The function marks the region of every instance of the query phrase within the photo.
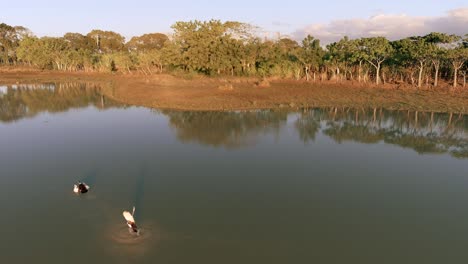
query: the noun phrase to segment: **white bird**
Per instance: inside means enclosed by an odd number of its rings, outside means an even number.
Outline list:
[[[133,216],[135,211],[135,207],[133,207],[133,212],[131,213],[127,211],[125,211],[124,210],[123,215],[127,222],[128,227],[134,232],[136,233],[138,232],[138,228],[135,221]]]

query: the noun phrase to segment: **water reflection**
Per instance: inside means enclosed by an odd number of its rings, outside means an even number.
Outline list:
[[[163,111],[162,113],[168,116],[170,125],[175,131],[179,140],[183,142],[195,142],[206,145],[215,146],[215,147],[222,146],[229,148],[234,148],[251,145],[253,144],[257,136],[270,133],[277,133],[280,128],[286,124],[288,113],[284,111],[263,110],[257,111],[217,112],[192,112],[186,111],[182,112],[176,111]]]
[[[321,131],[338,143],[349,141],[369,144],[382,142],[412,149],[421,154],[430,153],[448,153],[456,157],[468,157],[468,117],[463,115],[412,112],[408,111],[389,111],[382,109],[344,109],[333,108],[329,109],[316,109],[304,111],[296,122],[301,139],[306,142],[314,139],[316,134]]]
[[[33,117],[42,112],[64,112],[74,108],[84,108],[92,105],[101,109],[124,106],[122,104],[112,100],[105,96],[100,86],[90,83],[50,83],[48,84],[24,84],[0,86],[0,121],[5,122],[15,121],[20,119]]]
[[[390,111],[382,109],[370,109],[331,108],[327,109],[306,109],[297,114],[293,112],[266,110],[243,112],[189,112],[163,111],[162,113],[168,116],[170,124],[174,129],[178,139],[183,142],[195,142],[205,145],[230,148],[248,146],[253,145],[255,141],[263,135],[274,133],[279,134],[279,130],[287,124],[288,119],[292,119],[300,139],[304,143],[314,142],[318,134],[323,134],[338,143],[350,141],[368,144],[375,144],[381,142],[415,150],[418,154],[434,153],[450,153],[453,157],[468,158],[468,117],[463,115],[412,112],[404,111]]]
[[[192,142],[213,147],[237,148],[251,146],[264,135],[280,135],[280,129],[286,127],[288,121],[292,121],[301,141],[305,143],[313,143],[319,134],[324,135],[339,143],[350,141],[368,144],[373,144],[382,142],[414,150],[420,154],[431,153],[450,153],[453,157],[468,158],[468,116],[450,113],[446,114],[402,111],[391,111],[379,109],[327,108],[325,109],[305,109],[298,113],[281,110],[236,111],[228,112],[200,112],[163,110],[154,112],[167,116],[169,124],[179,141],[186,143]],[[93,106],[99,109],[103,109],[126,106],[125,102],[113,101],[112,89],[91,83],[51,83],[49,84],[0,86],[0,122],[9,122],[34,116],[41,112],[64,112],[74,108]],[[143,171],[137,183],[140,188],[144,184]],[[134,202],[139,202],[140,198],[136,197]]]
[[[77,253],[76,249],[97,263],[225,263],[305,263],[314,257],[320,263],[334,257],[332,262],[378,263],[384,254],[392,264],[406,258],[410,263],[444,263],[448,254],[455,259],[466,259],[463,247],[468,241],[468,227],[466,162],[451,157],[468,157],[468,119],[463,115],[344,108],[304,109],[300,111],[198,112],[159,111],[140,107],[99,111],[112,105],[112,88],[72,86],[61,91],[55,86],[1,88],[2,116],[10,118],[0,120],[0,147],[0,183],[5,191],[0,193],[4,215],[15,215],[15,222],[4,217],[2,238],[9,250],[1,253],[5,263],[26,263],[35,262],[60,263]],[[136,205],[136,222],[141,229],[139,237],[129,232],[121,211],[130,209]],[[70,188],[78,179],[89,183],[91,190],[86,196],[75,196]],[[16,123],[6,123],[46,111],[70,111],[68,114],[36,115],[34,119]],[[443,156],[420,156],[416,153],[443,153]],[[18,116],[18,107],[10,107],[20,101],[24,112]],[[84,111],[69,110],[74,107],[87,107]],[[52,121],[47,125],[40,123],[45,117]],[[45,228],[53,223],[53,230]]]

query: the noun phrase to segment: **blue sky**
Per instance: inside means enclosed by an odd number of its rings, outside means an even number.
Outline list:
[[[405,14],[411,17],[432,17],[443,16],[447,11],[468,6],[468,2],[464,0],[397,0],[387,1],[356,0],[340,1],[336,0],[308,1],[285,0],[281,1],[248,0],[226,1],[203,0],[191,1],[184,0],[148,1],[135,0],[131,1],[112,0],[114,1],[82,0],[72,2],[53,0],[46,1],[28,0],[0,0],[0,21],[12,25],[22,25],[28,27],[37,35],[60,36],[67,32],[75,32],[86,33],[93,29],[113,30],[127,37],[153,32],[170,33],[170,27],[175,21],[196,19],[207,20],[212,18],[224,20],[233,20],[250,23],[259,26],[267,31],[278,32],[289,34],[300,31],[310,25],[321,23],[325,24],[335,20],[352,19],[368,19],[373,16],[383,14]]]

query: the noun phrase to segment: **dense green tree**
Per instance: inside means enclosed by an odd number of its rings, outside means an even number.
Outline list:
[[[63,38],[44,37],[42,38],[27,38],[23,40],[18,48],[18,58],[44,69],[50,69],[67,70],[75,51],[70,49],[69,43]]]
[[[88,33],[86,36],[94,40],[95,44],[95,49],[100,52],[107,53],[118,52],[124,49],[125,38],[121,35],[117,33],[112,31],[108,31],[98,30],[95,29]]]
[[[32,36],[32,34],[27,28],[20,26],[11,26],[2,22],[0,25],[0,63],[5,64],[10,64],[16,62],[16,50],[19,45],[19,43],[24,37]]]
[[[390,57],[393,53],[393,49],[389,42],[386,38],[382,37],[376,37],[372,38],[363,38],[361,42],[361,47],[364,52],[364,59],[375,68],[376,72],[376,77],[375,77],[377,86],[380,82],[380,72],[382,63]]]
[[[35,43],[38,39],[34,37],[28,37],[24,39],[19,43],[19,47],[17,49],[17,53],[18,59],[22,60],[25,64],[33,65],[33,62],[35,59],[36,54],[33,53],[37,52],[37,51],[35,47]]]
[[[138,68],[141,71],[145,74],[152,74],[154,71],[162,73],[163,69],[163,61],[162,50],[155,49],[144,52],[141,52],[137,53]]]
[[[18,41],[14,27],[11,26],[4,23],[3,23],[1,24],[0,25],[0,58],[2,63],[5,64],[9,64],[10,62],[10,58],[13,54],[11,53],[17,44]]]
[[[334,67],[333,74],[333,79],[338,78],[342,79],[344,73],[346,79],[346,75],[350,70],[351,65],[356,61],[354,56],[357,51],[358,53],[358,48],[355,44],[357,43],[348,39],[350,38],[346,36],[339,41],[327,45],[328,53],[326,58],[330,64]]]
[[[417,86],[420,88],[422,86],[422,82],[423,74],[426,64],[430,57],[429,57],[432,51],[431,46],[424,38],[418,37],[409,38],[402,40],[403,48],[402,52],[407,53],[407,57],[414,62],[419,72],[418,75],[418,82]]]
[[[117,70],[123,72],[131,73],[131,69],[132,69],[136,59],[133,55],[127,52],[121,51],[122,52],[117,52],[112,54],[112,60],[114,64],[115,70]]]
[[[273,75],[281,76],[281,52],[279,46],[273,41],[268,40],[258,43],[257,55],[255,65],[256,63],[256,71],[259,75],[263,77]]]
[[[145,52],[153,50],[159,50],[163,48],[165,43],[170,40],[169,39],[165,34],[159,33],[151,33],[149,34],[145,34],[141,36],[135,37],[133,37],[130,41],[126,43],[126,47],[131,51]]]
[[[466,48],[460,45],[459,47],[453,49],[449,49],[447,52],[447,57],[453,68],[453,87],[457,87],[458,83],[458,75],[459,71],[464,65],[467,61],[468,59],[468,48]]]
[[[318,71],[323,59],[324,54],[324,50],[320,47],[320,40],[316,39],[309,34],[305,39],[302,40],[302,45],[297,54],[297,58],[302,64],[304,68],[306,79],[308,82],[310,77],[309,72],[313,71],[314,76],[313,78],[315,82],[316,78],[316,71]]]
[[[63,37],[69,44],[70,48],[76,50],[81,50],[79,49],[86,50],[94,50],[96,46],[95,40],[88,36],[83,35],[79,33],[66,33]]]
[[[177,22],[173,25],[174,33],[173,40],[169,47],[166,51],[173,60],[171,64],[180,66],[184,69],[206,73],[208,74],[219,73],[223,70],[232,66],[226,58],[227,47],[232,44],[231,39],[241,38],[244,34],[245,25],[241,23],[227,22],[223,23],[218,20],[212,20],[203,22],[202,21]],[[179,53],[179,56],[174,56],[175,51]]]
[[[350,55],[349,60],[355,65],[357,66],[357,71],[356,75],[358,76],[358,81],[361,83],[362,79],[367,80],[367,71],[364,77],[363,76],[363,70],[364,66],[363,65],[366,60],[366,54],[364,49],[364,45],[362,44],[363,40],[361,39],[354,39],[356,40],[352,40],[350,44],[349,43]]]
[[[429,55],[430,60],[434,68],[434,86],[437,87],[438,85],[440,67],[443,60],[447,58],[446,50],[448,50],[443,46],[450,43],[454,43],[460,39],[460,37],[455,35],[450,35],[443,33],[433,32],[423,37],[430,44]]]

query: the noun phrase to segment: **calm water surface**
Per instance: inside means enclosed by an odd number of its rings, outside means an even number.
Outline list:
[[[459,115],[388,111],[380,109],[309,109],[297,111],[206,112],[182,112],[150,109],[126,104],[113,99],[111,94],[92,84],[0,85],[0,193],[1,225],[0,248],[2,263],[315,263],[465,263],[468,256],[468,117]],[[130,234],[122,216],[122,210],[129,210],[136,205],[136,220],[141,229],[140,237]],[[72,193],[73,183],[81,179],[91,186],[89,194],[77,196]]]

